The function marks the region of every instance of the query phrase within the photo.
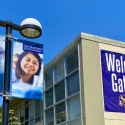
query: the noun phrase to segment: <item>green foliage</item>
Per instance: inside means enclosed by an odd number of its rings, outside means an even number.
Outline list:
[[[15,110],[9,110],[9,124],[7,125],[20,125],[22,124],[17,121],[19,119],[15,116],[14,111]],[[0,114],[0,125],[2,125],[2,117],[3,111],[1,109]]]

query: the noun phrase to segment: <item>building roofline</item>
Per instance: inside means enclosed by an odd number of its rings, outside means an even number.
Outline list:
[[[48,64],[44,66],[44,72],[45,72],[53,66],[53,63],[54,65],[57,61],[58,60],[61,58],[63,58],[67,52],[68,53],[75,45],[76,47],[76,43],[77,45],[80,39],[81,41],[81,32],[77,37],[70,42],[66,47],[53,58]]]
[[[99,36],[85,33],[81,32],[81,39],[85,39],[93,41],[100,43],[102,43],[115,46],[124,47],[125,47],[125,42],[112,39]]]
[[[77,44],[78,44],[81,39],[84,39],[100,43],[102,43],[106,44],[120,47],[125,48],[125,42],[120,41],[116,40],[103,37],[99,36],[86,33],[81,32],[78,36],[77,34],[77,38],[76,36],[75,39],[72,40],[62,51],[58,54],[46,65],[45,64],[44,70],[45,72],[53,66],[53,63],[54,65],[57,61],[59,59],[63,57],[64,57],[64,55],[68,52]]]

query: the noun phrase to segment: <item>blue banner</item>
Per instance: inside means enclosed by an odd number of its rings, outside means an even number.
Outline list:
[[[41,44],[33,42],[21,40],[16,40],[18,41],[14,41],[13,54],[12,72],[12,96],[14,97],[21,98],[34,99],[43,100],[43,44]]]
[[[118,53],[104,50],[101,50],[101,59],[102,73],[103,89],[104,101],[104,105],[105,111],[112,112],[124,112],[125,114],[125,54]]]
[[[4,67],[5,53],[5,36],[0,35],[0,94],[3,94],[3,90],[4,80]]]

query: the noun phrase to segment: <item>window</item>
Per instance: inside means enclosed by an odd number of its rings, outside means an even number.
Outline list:
[[[35,116],[39,115],[40,113],[41,115],[42,109],[41,101],[37,100],[35,102]]]
[[[79,91],[79,76],[78,72],[76,72],[72,74],[67,78],[67,86],[68,96],[69,96]]]
[[[29,118],[29,105],[25,106],[25,120],[28,120]]]
[[[30,113],[30,119],[34,117],[35,115],[34,111],[35,113],[35,104],[34,103],[36,102],[32,101],[30,104],[30,110],[31,108]]]
[[[53,108],[49,109],[46,111],[46,125],[54,125],[54,115]]]
[[[64,80],[55,85],[55,90],[56,102],[57,102],[65,98],[65,87]]]
[[[46,80],[45,88],[47,89],[51,86],[53,85],[53,73],[51,69],[45,76],[45,82]]]
[[[68,123],[68,125],[81,125],[81,119],[78,119],[74,120]]]
[[[40,120],[41,122],[41,116],[40,115],[35,118],[35,123],[39,122]]]
[[[22,102],[20,106],[20,108],[23,108],[25,106],[25,102]]]
[[[25,123],[25,125],[29,125],[27,120]]]
[[[77,68],[78,68],[78,51],[77,50],[75,51],[68,56],[66,60],[67,60],[67,74],[71,73],[71,72]]]
[[[18,109],[15,113],[15,115],[18,119],[17,120],[19,123],[20,115],[20,111]]]
[[[50,71],[46,73],[45,78],[45,118],[45,125],[81,125],[81,115],[80,95],[79,75],[78,56],[78,51],[79,50],[75,49],[71,53],[66,56],[57,62],[55,66],[54,63],[52,69],[53,69],[53,73],[51,69]],[[46,76],[47,74],[47,78]]]
[[[59,123],[64,122],[66,119],[65,104],[65,102],[62,103],[57,105],[56,108],[56,122]]]
[[[45,96],[46,100],[46,107],[47,107],[53,104],[53,88],[52,88],[47,91]]]
[[[26,106],[29,102],[29,100],[26,100],[25,103]]]
[[[33,125],[34,123],[34,119],[31,119],[30,121],[30,125]]]
[[[20,112],[20,123],[23,123],[24,121],[24,111],[25,111],[24,107],[23,107]]]
[[[80,104],[80,100],[79,96],[76,96],[76,97],[69,99],[68,104],[68,119],[70,120],[81,116],[81,111]]]
[[[31,101],[27,100],[18,105],[18,108],[16,108],[14,110],[16,109],[15,114],[16,117],[20,119],[18,120],[21,124],[22,125],[32,125],[42,120],[42,112],[43,114],[42,109],[42,105],[43,107],[42,102],[43,101],[37,100],[33,100]]]
[[[56,83],[63,79],[64,77],[64,61],[62,59],[62,61],[58,63],[55,67],[55,81]]]
[[[66,125],[66,123],[61,123],[63,124],[58,124],[61,125]]]

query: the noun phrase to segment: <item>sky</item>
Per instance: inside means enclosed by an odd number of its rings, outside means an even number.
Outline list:
[[[0,1],[0,20],[4,20],[5,21],[10,20],[14,23],[20,25],[23,20],[27,18],[34,18],[38,20],[41,24],[42,26],[42,36],[36,39],[28,39],[24,37],[21,36],[19,32],[15,31],[13,31],[13,37],[21,39],[28,40],[35,42],[39,42],[43,44],[44,46],[44,65],[45,65],[51,60],[62,50],[81,32],[87,33],[95,35],[113,39],[121,41],[125,41],[125,9],[124,4],[125,6],[125,0],[70,0],[17,0],[12,0],[10,1],[6,0],[2,0],[4,1]],[[5,34],[5,28],[1,27],[0,28],[0,34],[6,35]],[[2,99],[0,99],[0,104],[2,104]]]

